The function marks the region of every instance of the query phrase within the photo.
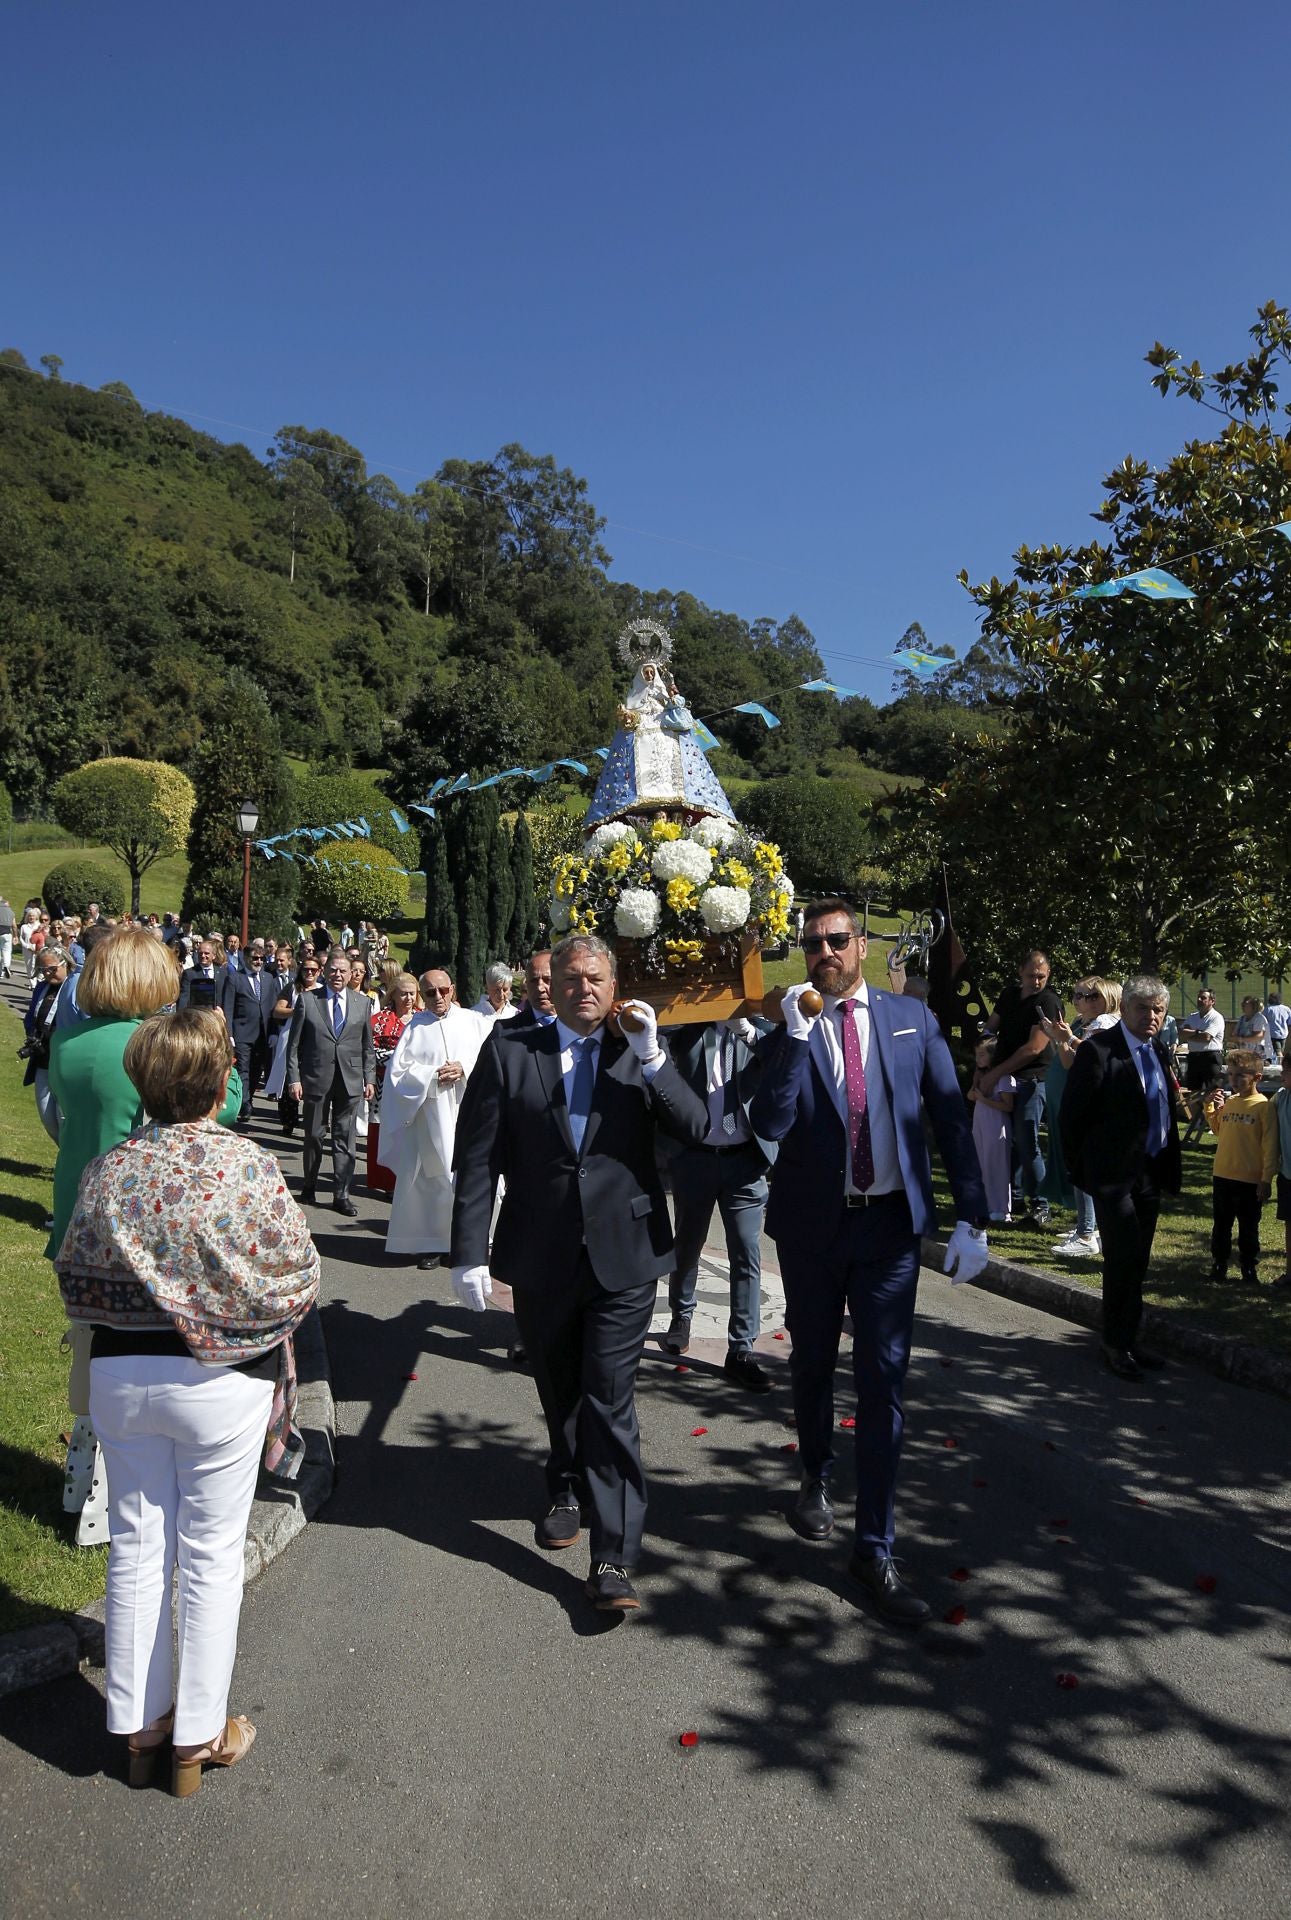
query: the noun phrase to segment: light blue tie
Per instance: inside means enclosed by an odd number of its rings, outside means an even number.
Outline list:
[[[1147,1150],[1150,1157],[1154,1157],[1165,1149],[1166,1131],[1162,1118],[1163,1096],[1164,1091],[1160,1067],[1150,1042],[1139,1047],[1149,1116]]]
[[[573,1042],[573,1048],[576,1058],[568,1108],[569,1122],[576,1153],[581,1153],[584,1135],[591,1109],[594,1086],[593,1037],[588,1036]]]

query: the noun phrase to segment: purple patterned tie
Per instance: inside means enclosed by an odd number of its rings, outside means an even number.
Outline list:
[[[865,1075],[858,1033],[854,1015],[858,1002],[854,997],[841,1001],[843,1050],[853,1185],[858,1191],[867,1192],[874,1182],[874,1165]]]

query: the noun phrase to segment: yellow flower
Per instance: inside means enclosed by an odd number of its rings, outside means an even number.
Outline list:
[[[683,877],[677,877],[668,882],[666,890],[666,900],[669,907],[676,912],[683,913],[691,910],[697,905],[698,895],[694,884]]]
[[[631,864],[631,856],[625,843],[620,842],[611,848],[603,863],[607,872],[613,875],[618,875],[626,872]]]
[[[674,939],[665,940],[665,948],[668,964],[679,967],[703,958],[703,942],[695,939]]]
[[[656,821],[651,828],[651,838],[656,843],[666,841],[676,840],[682,837],[682,827],[678,824],[665,821]]]
[[[764,872],[773,877],[781,870],[782,861],[779,849],[773,843],[761,842],[754,849],[754,861]]]
[[[731,859],[720,870],[721,876],[728,884],[748,890],[754,885],[753,876],[747,867],[737,860]]]
[[[590,866],[584,865],[578,870],[578,879],[580,884],[586,885],[590,878],[591,872]]]

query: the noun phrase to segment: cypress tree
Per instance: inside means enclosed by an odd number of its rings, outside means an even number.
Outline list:
[[[507,961],[516,957],[516,950],[510,947],[509,941],[515,903],[515,885],[512,870],[512,835],[500,814],[492,836],[489,865],[489,960]]]
[[[536,897],[532,838],[526,816],[522,810],[517,816],[512,836],[511,865],[513,884],[513,907],[507,942],[507,951],[509,956],[524,963],[535,949],[539,935],[539,909]]]
[[[458,914],[458,937],[455,974],[458,1002],[470,1007],[483,991],[483,973],[488,960],[490,851],[500,808],[494,788],[482,792],[465,794],[446,809],[446,839]]]
[[[458,936],[458,913],[444,822],[438,816],[426,822],[421,833],[421,862],[426,878],[426,918],[424,939],[413,958],[419,972],[435,966],[452,968],[456,963]]]
[[[188,841],[189,871],[181,906],[182,918],[195,920],[200,930],[237,927],[241,913],[243,849],[235,818],[238,803],[247,796],[257,801],[260,817],[257,837],[271,835],[298,823],[288,818],[291,804],[291,774],[283,752],[278,724],[260,687],[243,671],[231,669],[195,754],[192,775],[197,794]],[[250,932],[280,936],[291,931],[300,877],[294,862],[282,858],[266,859],[253,850],[251,865]]]

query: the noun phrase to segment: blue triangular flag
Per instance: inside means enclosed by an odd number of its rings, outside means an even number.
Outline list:
[[[766,708],[756,701],[748,701],[735,706],[734,711],[742,714],[755,715],[761,718],[768,729],[775,728],[780,725],[778,718]]]

